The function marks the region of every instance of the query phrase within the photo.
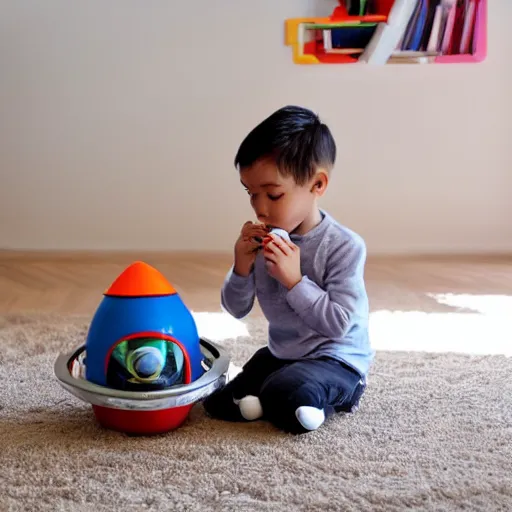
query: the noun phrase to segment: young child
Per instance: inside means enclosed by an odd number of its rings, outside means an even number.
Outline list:
[[[256,297],[269,324],[268,345],[255,353],[235,378],[203,402],[209,416],[230,421],[250,421],[265,417],[280,429],[296,434],[318,429],[331,413],[355,411],[366,386],[366,378],[374,356],[368,336],[369,305],[364,280],[366,248],[361,237],[337,222],[317,205],[317,199],[325,193],[336,156],[336,146],[329,128],[311,111],[301,107],[289,106],[277,111],[252,130],[241,144],[235,159],[242,183],[248,194],[259,223],[245,222],[234,248],[234,263],[225,280],[221,294],[222,307],[237,319],[243,318],[251,311]],[[270,232],[274,227],[289,233],[290,240]]]

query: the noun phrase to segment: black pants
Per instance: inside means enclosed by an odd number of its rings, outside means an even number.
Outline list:
[[[295,416],[296,409],[301,406],[311,406],[324,410],[326,418],[335,412],[351,412],[355,411],[366,386],[365,380],[354,370],[345,364],[330,358],[293,361],[278,359],[271,354],[268,348],[264,347],[256,352],[236,377],[225,386],[205,399],[203,404],[207,413],[212,417],[228,421],[243,421],[238,405],[233,401],[251,394],[260,398],[265,418],[282,430],[293,433],[301,433],[306,432]]]

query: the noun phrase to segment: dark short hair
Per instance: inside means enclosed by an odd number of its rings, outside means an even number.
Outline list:
[[[311,179],[320,166],[330,171],[334,165],[336,156],[336,145],[330,130],[311,110],[297,106],[286,106],[276,111],[264,120],[251,131],[242,142],[235,157],[235,165],[239,171],[252,165],[257,161],[263,158],[270,158],[274,160],[280,172],[284,175],[292,175],[296,183],[302,185]]]

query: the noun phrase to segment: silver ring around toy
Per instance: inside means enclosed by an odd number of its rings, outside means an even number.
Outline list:
[[[62,387],[81,400],[91,404],[116,409],[149,411],[150,410],[159,410],[188,405],[196,402],[209,395],[225,384],[230,361],[229,357],[225,350],[205,338],[200,338],[200,349],[212,366],[200,378],[190,384],[174,386],[168,389],[153,391],[124,391],[98,385],[81,378],[77,378],[72,375],[70,369],[72,364],[85,349],[85,344],[72,352],[58,355],[54,365],[54,372]]]

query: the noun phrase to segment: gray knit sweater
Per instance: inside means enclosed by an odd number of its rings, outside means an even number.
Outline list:
[[[366,247],[362,238],[351,230],[341,225],[322,209],[322,220],[317,226],[304,235],[291,234],[291,240],[300,247],[302,279],[293,289],[289,290],[267,274],[263,254],[258,255],[252,272],[248,277],[238,276],[231,268],[226,277],[221,294],[221,302],[224,310],[237,318],[243,318],[251,311],[256,297],[269,324],[268,347],[274,356],[282,359],[293,360],[326,356],[345,362],[366,377],[374,357],[368,335],[369,308],[364,279],[364,269],[366,258]]]

